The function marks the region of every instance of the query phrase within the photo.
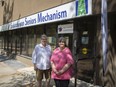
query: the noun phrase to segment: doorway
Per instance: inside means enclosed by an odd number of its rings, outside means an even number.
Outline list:
[[[96,33],[95,33],[96,31],[94,19],[86,18],[82,18],[84,19],[78,20],[75,22],[76,30],[74,31],[78,32],[77,45],[77,50],[76,50],[78,58],[77,56],[77,71],[78,69],[77,73],[78,79],[83,80],[87,82],[93,83],[94,68],[95,68],[94,64],[95,58],[95,52],[96,42],[95,44]]]

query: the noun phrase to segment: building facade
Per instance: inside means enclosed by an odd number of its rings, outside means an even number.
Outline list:
[[[35,1],[29,0],[0,0],[0,14],[1,12],[0,19],[0,49],[4,49],[8,54],[12,53],[16,53],[18,55],[31,57],[33,49],[36,44],[40,43],[40,36],[45,33],[48,37],[49,44],[52,46],[52,50],[57,47],[57,38],[61,36],[63,36],[66,38],[68,47],[70,48],[73,54],[74,59],[76,62],[76,71],[78,79],[80,79],[103,86],[110,87],[115,87],[116,85],[116,52],[116,42],[115,38],[116,30],[115,31],[116,23],[115,21],[116,17],[116,1],[114,0],[107,0],[108,7],[107,5],[108,17],[107,16],[108,21],[108,41],[107,62],[107,67],[105,72],[104,73],[103,66],[104,62],[103,57],[104,56],[102,52],[103,48],[102,47],[102,35],[101,14],[101,0],[33,0]]]

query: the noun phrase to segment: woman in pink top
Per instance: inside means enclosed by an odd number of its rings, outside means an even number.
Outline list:
[[[64,37],[60,37],[59,40],[59,47],[58,47],[54,50],[52,55],[51,60],[52,71],[51,78],[54,79],[56,86],[57,87],[68,87],[70,79],[72,75],[73,70],[72,66],[74,62],[72,57],[71,50],[70,52],[69,48],[66,47],[66,41]]]

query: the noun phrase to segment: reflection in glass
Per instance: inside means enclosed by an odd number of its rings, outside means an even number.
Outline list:
[[[90,37],[82,37],[81,41],[83,45],[84,44],[88,44],[89,38]]]

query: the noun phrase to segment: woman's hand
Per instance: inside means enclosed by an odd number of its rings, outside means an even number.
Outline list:
[[[54,68],[53,67],[53,72],[57,74],[58,74],[58,71]]]
[[[64,70],[63,69],[59,71],[58,70],[57,75],[60,75],[64,73]]]
[[[68,70],[71,65],[72,64],[65,64],[65,65],[62,69],[58,71],[57,75],[60,75],[64,73]]]
[[[58,72],[55,66],[55,65],[51,60],[51,63],[52,69],[54,73],[58,74]]]

